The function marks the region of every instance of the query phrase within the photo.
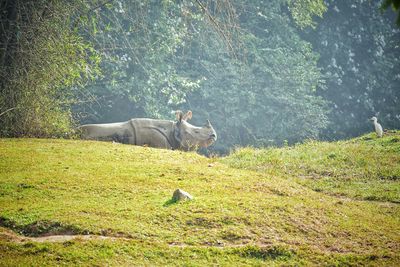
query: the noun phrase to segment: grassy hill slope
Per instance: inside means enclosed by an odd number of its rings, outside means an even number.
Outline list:
[[[400,188],[400,134],[395,132],[377,140],[372,134],[348,141],[332,143],[309,142],[294,147],[260,150],[248,148],[237,150],[230,157],[209,159],[196,154],[101,142],[65,140],[11,139],[0,139],[0,266],[72,264],[87,265],[99,264],[124,265],[191,265],[198,266],[214,264],[225,265],[350,265],[355,264],[400,265]],[[196,197],[193,201],[174,203],[170,199],[175,188],[181,188]],[[27,238],[51,235],[78,235],[77,238],[57,240]]]
[[[263,149],[257,150],[250,148],[240,148],[231,155],[222,161],[233,167],[242,169],[253,170],[264,173],[295,178],[297,182],[314,190],[337,196],[346,196],[357,199],[385,201],[400,203],[400,132],[393,131],[386,134],[384,138],[377,139],[373,133],[349,140],[336,142],[324,142],[310,141],[296,146],[277,149]]]

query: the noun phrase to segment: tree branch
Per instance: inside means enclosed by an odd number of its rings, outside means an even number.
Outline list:
[[[0,117],[6,113],[15,109],[17,108],[15,107],[11,108],[10,108],[1,113],[0,112]]]
[[[223,38],[231,51],[235,54],[234,51],[234,49],[232,45],[228,36],[227,37],[223,29],[222,30],[219,24],[211,14],[209,13],[207,8],[202,4],[200,0],[195,0],[195,1],[200,7],[209,19],[210,20],[213,25],[214,23],[215,28],[220,34]]]

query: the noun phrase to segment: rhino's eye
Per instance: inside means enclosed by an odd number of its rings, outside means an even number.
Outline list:
[[[193,131],[196,133],[200,133],[200,131],[198,130]]]

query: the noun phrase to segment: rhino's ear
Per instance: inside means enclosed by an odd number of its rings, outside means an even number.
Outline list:
[[[211,127],[211,124],[209,120],[207,119],[206,125],[207,127]]]
[[[189,110],[183,117],[183,120],[187,121],[191,119],[192,117],[192,111]]]
[[[178,109],[175,113],[177,121],[180,122],[182,121],[183,116],[183,112],[179,110]]]

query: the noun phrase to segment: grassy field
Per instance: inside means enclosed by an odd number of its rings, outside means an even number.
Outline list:
[[[381,140],[370,134],[351,140],[331,143],[311,141],[291,147],[265,149],[241,148],[224,158],[206,158],[195,153],[172,151],[93,141],[35,139],[0,139],[0,266],[89,265],[161,265],[199,266],[212,265],[238,266],[242,265],[289,266],[293,265],[344,266],[355,265],[400,266],[400,132],[390,132]],[[175,203],[171,201],[172,193],[178,187],[194,195],[194,200]]]

